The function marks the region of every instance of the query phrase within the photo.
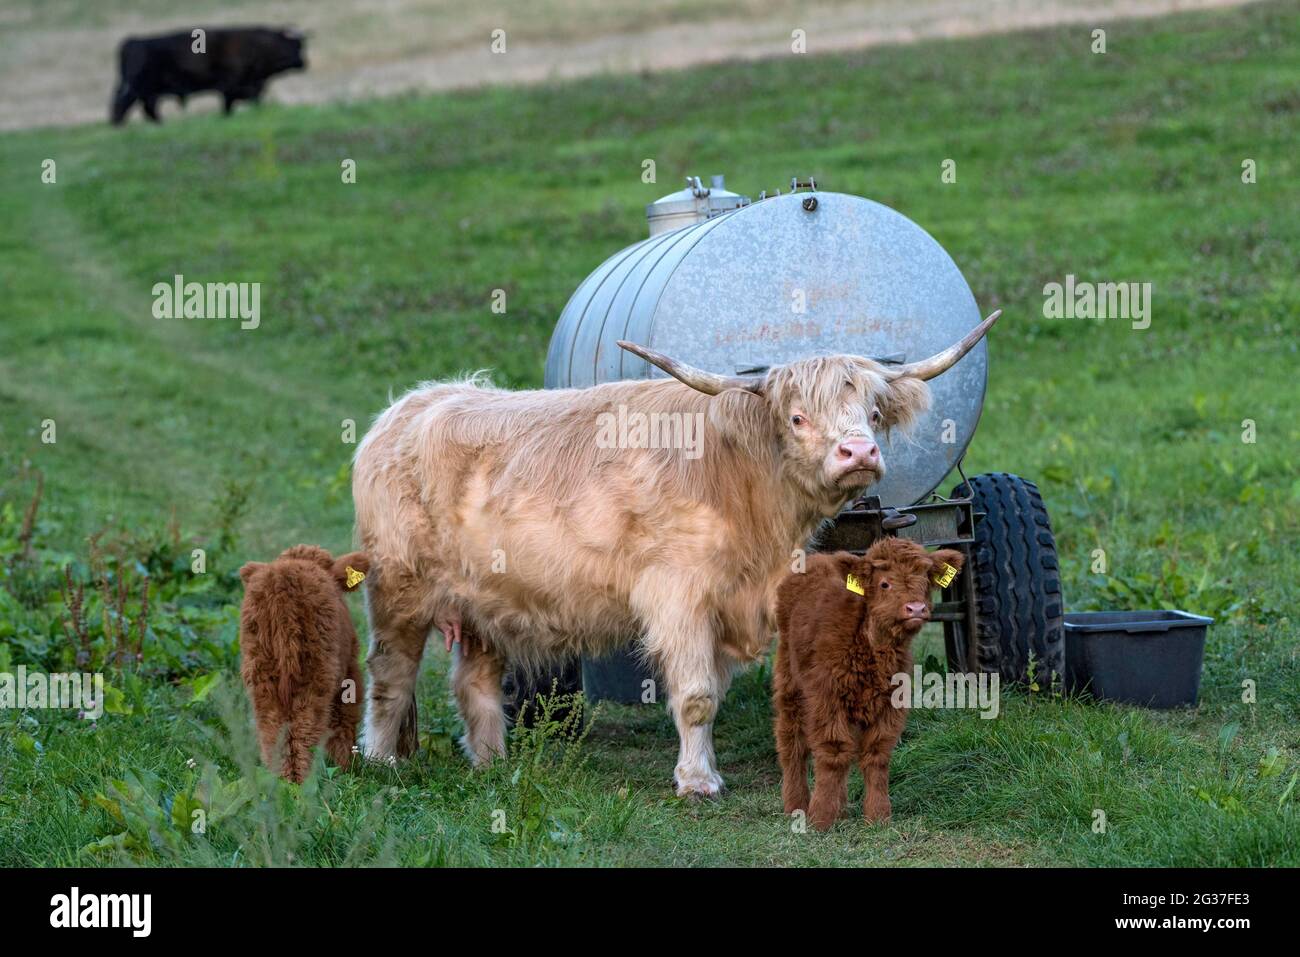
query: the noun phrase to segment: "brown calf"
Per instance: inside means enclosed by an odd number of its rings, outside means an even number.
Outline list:
[[[858,761],[865,781],[864,816],[869,821],[884,821],[891,813],[888,784],[890,755],[907,721],[907,709],[891,702],[893,675],[912,671],[911,641],[929,618],[931,589],[939,575],[960,570],[965,556],[954,550],[929,551],[905,539],[887,538],[878,541],[862,558],[847,552],[811,555],[804,573],[789,575],[777,590],[777,617],[780,635],[772,685],[776,743],[783,774],[782,792],[785,812],[806,811],[815,829],[828,830],[847,802],[847,775],[851,764]],[[814,788],[810,800],[806,762],[811,751],[814,763]]]
[[[263,761],[289,780],[301,783],[309,772],[313,748],[323,743],[330,757],[342,767],[351,761],[363,693],[358,640],[343,594],[359,585],[370,565],[366,555],[357,551],[334,560],[325,549],[301,544],[287,550],[271,563],[249,562],[239,570],[246,591],[241,610],[241,674],[253,704]]]

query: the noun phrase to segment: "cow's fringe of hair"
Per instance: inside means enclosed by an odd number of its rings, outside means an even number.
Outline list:
[[[841,355],[813,356],[795,364],[774,367],[768,374],[764,384],[766,394],[774,407],[783,411],[797,397],[810,404],[812,415],[826,414],[843,402],[843,389],[847,382],[865,403],[878,405],[882,414],[887,435],[897,428],[906,433],[929,406],[929,387],[917,379],[886,380],[881,365],[861,357]]]

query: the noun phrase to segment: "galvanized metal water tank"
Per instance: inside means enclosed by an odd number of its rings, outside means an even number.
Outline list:
[[[721,373],[742,373],[819,353],[854,353],[890,362],[913,361],[936,353],[957,341],[982,320],[974,296],[951,257],[919,226],[889,207],[852,195],[805,189],[721,211],[700,202],[696,222],[637,242],[608,258],[578,287],[561,315],[550,344],[545,373],[546,387],[581,387],[623,379],[665,375],[617,346],[619,338],[647,345],[700,368]],[[898,435],[881,447],[889,473],[872,491],[887,505],[912,505],[937,487],[964,452],[978,423],[986,385],[987,351],[983,341],[952,369],[930,382],[935,402],[908,439]],[[653,227],[657,203],[648,208]],[[685,199],[674,193],[665,202]]]

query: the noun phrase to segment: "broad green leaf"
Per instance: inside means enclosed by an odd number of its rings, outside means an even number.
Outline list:
[[[1286,760],[1276,746],[1271,746],[1259,761],[1259,775],[1261,779],[1279,776],[1283,773],[1286,767]]]
[[[213,690],[221,685],[222,673],[213,671],[196,677],[188,683],[193,692],[190,700],[186,703],[186,707],[199,703],[206,699]]]
[[[126,697],[123,691],[111,685],[104,684],[104,711],[109,714],[124,715],[130,715],[134,712],[132,706],[127,703]]]

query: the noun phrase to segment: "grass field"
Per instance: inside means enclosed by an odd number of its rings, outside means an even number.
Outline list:
[[[775,56],[790,50],[792,29],[803,30],[812,54],[931,39],[978,35],[1067,23],[1089,25],[1117,18],[1155,16],[1174,10],[1239,6],[1252,0],[1014,0],[640,0],[503,0],[469,4],[438,0],[390,0],[360,5],[348,0],[193,0],[180,5],[171,0],[5,0],[0,10],[0,130],[102,122],[117,63],[116,48],[123,36],[189,30],[196,26],[239,23],[289,24],[308,33],[309,70],[275,80],[269,98],[278,103],[330,103],[407,93],[565,80],[601,73],[656,72],[725,61]],[[488,42],[496,29],[506,31],[508,55],[493,53]],[[215,97],[194,100],[191,110],[216,109]],[[164,115],[180,109],[168,101]]]
[[[128,858],[166,863],[964,864],[1300,865],[1300,742],[1298,405],[1300,17],[1293,3],[1110,26],[1105,56],[1090,53],[1090,30],[1079,28],[516,89],[188,117],[164,126],[31,131],[0,138],[0,557],[0,666],[69,667],[57,570],[148,570],[158,579],[144,664],[109,674],[122,701],[95,725],[58,713],[0,711],[0,864],[69,864]],[[255,769],[232,664],[234,568],[302,540],[344,550],[351,538],[346,419],[361,432],[390,395],[421,380],[487,366],[506,385],[538,386],[550,329],[574,286],[608,254],[644,235],[643,204],[676,188],[681,174],[721,172],[751,196],[809,174],[827,188],[870,196],[916,219],[952,253],[985,310],[1007,311],[992,338],[989,395],[966,471],[1011,470],[1039,481],[1054,519],[1069,607],[1174,607],[1214,614],[1199,709],[1168,714],[1006,693],[998,721],[969,712],[915,712],[894,763],[894,822],[880,829],[846,818],[827,836],[795,833],[781,813],[764,670],[737,680],[715,730],[729,795],[721,803],[681,803],[670,795],[676,736],[663,709],[603,709],[579,747],[533,734],[491,771],[473,774],[452,747],[457,721],[446,700],[445,655],[432,647],[420,685],[425,749],[409,764],[322,775],[298,790]],[[261,327],[243,332],[233,321],[152,318],[152,285],[179,272],[189,279],[262,282]],[[1153,283],[1152,325],[1042,318],[1043,285],[1065,278]],[[40,470],[45,488],[28,551],[21,523]],[[207,548],[210,573],[197,585],[184,572],[192,544]],[[206,834],[171,824],[198,806],[209,813]],[[656,160],[659,184],[641,183],[642,159]],[[345,158],[357,162],[356,184],[339,181]],[[496,288],[507,291],[507,314],[489,309]],[[957,161],[957,183],[940,182],[946,158]],[[1244,159],[1256,161],[1258,183],[1242,183]],[[57,182],[41,183],[45,159],[56,161]]]

